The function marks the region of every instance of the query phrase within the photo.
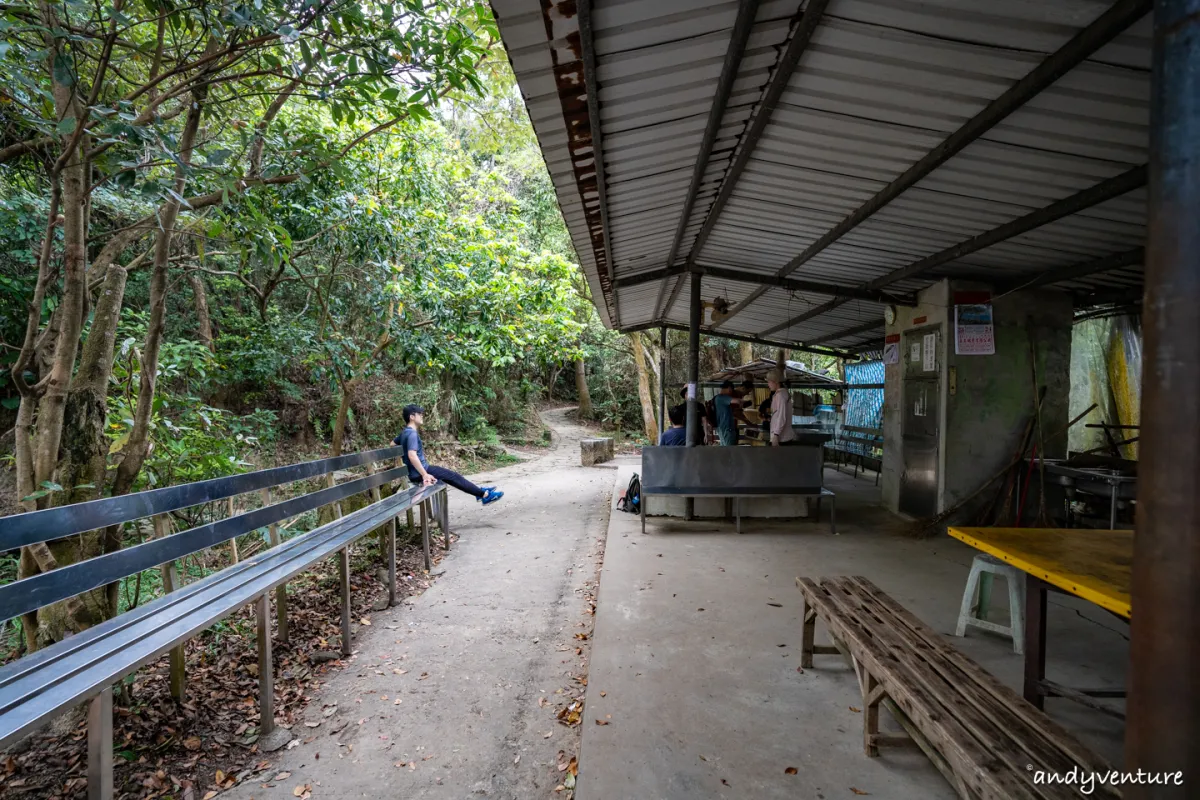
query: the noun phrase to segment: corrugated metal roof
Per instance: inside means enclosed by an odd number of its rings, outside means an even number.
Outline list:
[[[1117,176],[1147,161],[1150,40],[1149,19],[1144,16],[893,199],[789,272],[792,261],[1109,9],[1101,0],[996,3],[991,0],[831,0],[772,111],[760,105],[789,38],[807,8],[802,0],[760,2],[673,264],[666,264],[681,221],[740,4],[715,0],[594,0],[589,6],[596,67],[591,85],[583,80],[576,0],[493,0],[493,5],[576,248],[607,324],[628,327],[664,321],[686,325],[690,282],[674,276],[616,288],[607,273],[611,246],[612,280],[619,282],[687,264],[745,272],[747,282],[703,277],[704,299],[722,296],[734,303],[735,313],[719,330],[734,334],[844,346],[869,341],[873,334],[831,335],[881,318],[882,303],[856,299],[784,328],[788,321],[828,302],[832,295],[756,288],[754,276],[797,278],[849,287],[860,286]],[[1136,249],[1145,234],[1145,194],[1137,189],[887,286],[891,290],[911,293],[943,275],[977,277],[1002,283]],[[1126,265],[1060,282],[1060,287],[1081,295],[1140,287],[1141,267]],[[600,236],[587,104],[589,91],[598,110],[607,195],[608,241]],[[762,114],[766,123],[753,149],[745,148],[747,127]],[[732,182],[728,172],[742,147],[745,170]],[[721,187],[729,197],[715,220],[708,220]],[[694,246],[706,220],[711,228],[698,252]]]

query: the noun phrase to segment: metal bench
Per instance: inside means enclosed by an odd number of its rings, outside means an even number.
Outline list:
[[[436,516],[450,546],[445,484],[410,488],[381,499],[378,487],[406,476],[406,467],[396,467],[344,482],[272,505],[267,504],[270,487],[401,456],[401,448],[395,447],[0,518],[0,550],[9,550],[136,520],[250,492],[264,492],[264,507],[0,586],[0,618],[9,619],[154,568],[228,540],[367,491],[375,502],[279,545],[275,529],[272,548],[0,668],[0,749],[42,726],[48,720],[88,699],[88,798],[107,800],[113,796],[112,685],[247,604],[255,605],[259,663],[259,742],[265,742],[275,731],[273,665],[268,593],[325,558],[338,555],[341,589],[341,650],[347,656],[351,651],[349,546],[367,534],[386,525],[390,605],[396,602],[396,517],[419,506],[426,567],[430,566],[429,519]],[[283,603],[278,603],[281,636],[286,628]]]
[[[641,527],[645,534],[648,496],[716,497],[732,499],[736,533],[741,533],[740,501],[744,498],[775,496],[800,496],[816,498],[816,518],[819,519],[822,499],[830,499],[830,532],[836,535],[836,495],[822,485],[823,472],[820,445],[802,445],[789,447],[645,447],[642,451],[641,500]]]
[[[834,456],[832,460],[836,469],[840,470],[841,465],[848,462],[854,464],[854,478],[860,469],[864,471],[870,466],[876,473],[875,483],[878,484],[882,466],[882,450],[884,439],[881,429],[852,426],[843,426],[836,431],[832,440],[825,444],[826,451]]]
[[[877,757],[881,745],[918,745],[962,798],[1006,798],[1034,800],[1081,797],[1077,787],[1045,779],[1047,775],[1107,773],[1112,767],[1071,734],[954,647],[864,577],[838,577],[820,579],[796,578],[797,585],[804,597],[801,668],[812,668],[814,654],[841,654],[852,665],[861,690],[865,753]],[[893,736],[879,732],[879,707],[885,706],[909,736]],[[815,645],[816,619],[824,621],[834,645]],[[1097,782],[1094,796],[1115,798],[1121,795]]]

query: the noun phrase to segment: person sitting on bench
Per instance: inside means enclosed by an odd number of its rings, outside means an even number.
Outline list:
[[[660,435],[659,446],[686,446],[686,407],[683,403],[668,409],[668,415],[671,427]]]
[[[404,448],[404,459],[408,469],[408,475],[413,484],[431,485],[439,480],[476,498],[486,506],[502,498],[504,493],[495,487],[479,487],[457,472],[442,467],[429,465],[426,460],[420,435],[419,428],[423,421],[424,410],[420,405],[411,404],[404,407],[402,414],[407,426],[392,442]]]

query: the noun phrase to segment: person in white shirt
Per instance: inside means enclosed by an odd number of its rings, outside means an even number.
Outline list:
[[[795,438],[795,434],[792,428],[793,406],[790,394],[782,385],[783,375],[776,369],[767,376],[768,387],[772,394],[770,425],[770,442],[772,446],[791,445]]]

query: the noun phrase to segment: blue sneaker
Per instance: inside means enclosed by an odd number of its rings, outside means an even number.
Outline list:
[[[494,487],[486,487],[484,496],[480,499],[483,505],[487,505],[499,500],[504,496],[504,492],[498,490]]]

